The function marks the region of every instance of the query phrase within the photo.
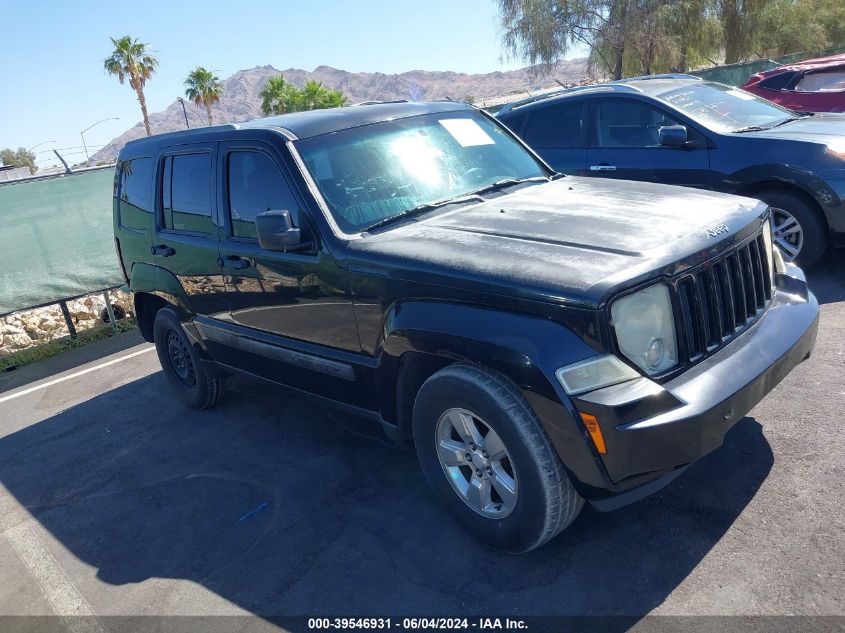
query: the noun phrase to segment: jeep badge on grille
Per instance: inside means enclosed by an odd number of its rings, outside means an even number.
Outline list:
[[[724,224],[718,224],[706,228],[707,233],[711,237],[715,237],[723,233],[727,233],[729,231],[729,227]]]

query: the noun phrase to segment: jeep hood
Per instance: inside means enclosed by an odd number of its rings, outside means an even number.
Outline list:
[[[501,294],[594,307],[601,305],[616,290],[656,276],[674,274],[707,259],[758,229],[765,215],[765,205],[757,200],[658,184],[574,177],[568,177],[552,182],[529,186],[510,193],[370,234],[349,243],[350,269],[428,283],[457,287],[467,286]]]

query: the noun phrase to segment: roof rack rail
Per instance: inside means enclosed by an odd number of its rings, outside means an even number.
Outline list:
[[[580,85],[552,91],[506,104],[499,109],[497,113],[503,113],[523,107],[540,101],[579,92],[589,91],[616,90],[623,89],[634,92],[643,92],[638,87],[618,82],[606,82],[604,83]]]
[[[561,88],[561,89],[539,94],[537,94],[503,105],[501,109],[511,109],[532,103],[564,94],[571,90],[571,88]]]
[[[660,74],[644,75],[624,78],[610,83],[625,83],[631,81],[639,81],[659,79],[688,79],[701,80],[701,78],[694,75],[683,73],[664,73]]]
[[[381,104],[406,103],[411,101],[407,99],[397,99],[395,100],[372,100],[351,104],[354,106],[378,105]]]

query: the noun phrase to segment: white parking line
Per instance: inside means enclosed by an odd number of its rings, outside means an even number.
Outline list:
[[[99,633],[105,631],[90,605],[79,592],[64,572],[56,559],[45,547],[37,533],[32,528],[31,521],[27,519],[4,533],[21,560],[38,583],[56,614],[62,617],[68,629],[73,633]]]
[[[0,397],[0,403],[4,402],[65,381],[78,377],[140,355],[154,350],[156,347],[149,347],[111,360],[47,382]]]

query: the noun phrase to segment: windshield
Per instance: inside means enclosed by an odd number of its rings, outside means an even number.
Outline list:
[[[296,146],[308,170],[317,184],[337,223],[344,232],[353,233],[423,206],[466,195],[504,180],[544,177],[549,175],[546,169],[527,151],[498,125],[474,111],[458,111],[415,116],[348,129],[299,141]]]
[[[766,100],[733,87],[714,83],[695,83],[660,95],[661,99],[681,110],[696,121],[718,132],[728,132],[750,127],[767,128],[797,116],[794,112],[778,106]]]

